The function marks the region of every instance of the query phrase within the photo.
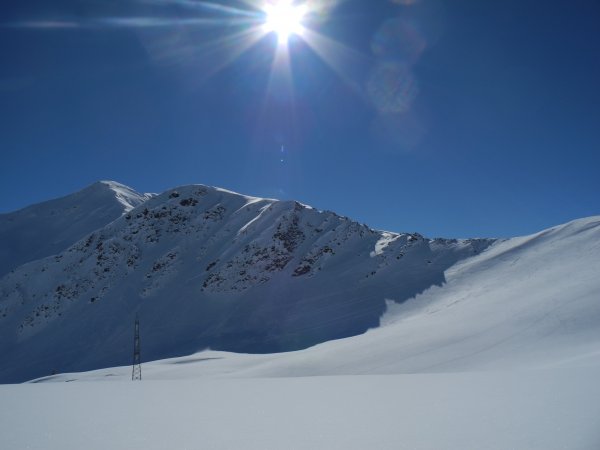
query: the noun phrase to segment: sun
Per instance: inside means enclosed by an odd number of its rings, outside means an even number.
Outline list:
[[[302,24],[306,11],[306,5],[295,5],[293,0],[273,0],[264,7],[264,11],[266,15],[263,29],[268,33],[273,32],[277,34],[280,43],[287,43],[290,36],[296,34],[301,35],[304,29]]]

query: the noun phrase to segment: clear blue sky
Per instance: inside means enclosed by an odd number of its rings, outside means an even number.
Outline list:
[[[505,0],[416,0],[313,0],[309,6],[320,9],[306,17],[307,35],[289,38],[289,74],[275,35],[267,34],[236,57],[251,38],[236,38],[261,17],[250,5],[239,2],[215,2],[243,11],[234,12],[192,0],[33,0],[3,5],[0,17],[0,211],[5,212],[80,189],[99,179],[114,179],[140,191],[159,192],[170,187],[192,183],[215,185],[248,194],[291,199],[337,212],[379,229],[420,232],[432,237],[517,236],[580,217],[600,214],[600,6],[596,0]]]

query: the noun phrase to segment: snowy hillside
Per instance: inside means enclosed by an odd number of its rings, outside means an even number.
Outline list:
[[[126,212],[139,205],[149,198],[150,194],[140,194],[128,187],[115,182],[103,181],[94,184],[80,191],[65,197],[37,204],[12,213],[0,214],[0,277],[21,265],[28,262],[59,253],[89,233],[108,224]]]
[[[376,449],[597,450],[600,446],[600,382],[600,216],[579,220],[529,236],[497,242],[479,255],[462,260],[444,271],[445,284],[434,285],[402,304],[389,303],[380,327],[361,335],[333,341],[295,352],[260,355],[207,351],[184,357],[145,363],[142,367],[143,382],[131,382],[131,366],[44,377],[24,386],[0,386],[0,443],[8,448],[105,449],[209,448],[214,449]],[[152,330],[142,327],[142,342]],[[59,402],[64,413],[52,414]],[[40,404],[32,411],[30,404]]]
[[[498,241],[426,239],[418,234],[381,233],[330,212],[321,212],[297,203],[254,198],[204,186],[186,186],[158,195],[83,238],[59,254],[29,263],[0,279],[0,378],[7,382],[42,376],[29,384],[0,386],[0,447],[14,449],[128,449],[199,448],[222,449],[297,449],[592,450],[600,449],[600,276],[600,216],[582,219],[529,236]],[[141,320],[143,382],[131,382],[132,323],[136,312]],[[301,349],[284,353],[248,354],[219,351],[215,349],[263,351]],[[63,373],[88,368],[98,368],[91,372]],[[186,356],[149,361],[174,354]]]
[[[144,358],[153,359],[189,354],[207,347],[236,351],[267,352],[299,349],[332,339],[355,335],[377,326],[389,300],[401,303],[430,288],[445,284],[445,271],[457,262],[480,253],[491,244],[492,240],[429,240],[417,234],[399,234],[376,231],[331,212],[318,211],[298,203],[248,197],[217,188],[195,185],[174,189],[150,199],[104,227],[93,232],[59,254],[24,265],[0,280],[0,351],[7,362],[0,370],[0,381],[21,381],[50,373],[97,368],[128,363],[130,356],[130,333],[133,317],[138,313],[145,329]]]
[[[399,305],[389,301],[381,326],[361,335],[324,343],[304,350],[278,354],[254,355],[207,351],[186,357],[166,360],[145,364],[145,379],[195,378],[205,376],[264,377],[377,374],[398,374],[452,372],[535,370],[566,367],[600,367],[600,216],[575,221],[531,236],[497,242],[482,254],[458,263],[445,272],[447,282],[442,286],[433,286],[414,298]],[[131,377],[130,366],[80,374],[68,374],[51,378],[54,382],[69,379],[101,380],[110,372],[115,379]],[[142,329],[142,335],[150,330]]]

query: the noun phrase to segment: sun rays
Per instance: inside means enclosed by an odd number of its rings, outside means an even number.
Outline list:
[[[138,0],[144,11],[144,16],[102,17],[93,17],[80,20],[55,18],[17,21],[9,23],[0,23],[0,28],[15,28],[49,30],[63,29],[78,30],[124,29],[155,30],[165,33],[175,30],[180,33],[208,30],[221,30],[217,38],[205,39],[198,43],[199,55],[224,52],[231,56],[212,70],[212,75],[223,69],[260,42],[273,34],[277,38],[272,61],[273,71],[278,64],[290,64],[290,46],[292,38],[297,38],[309,47],[332,69],[343,78],[345,60],[353,52],[342,44],[326,37],[310,27],[311,21],[323,23],[337,0],[311,0],[298,2],[293,0],[242,0],[242,7],[226,6],[218,3],[192,0]],[[173,54],[183,53],[174,48]],[[188,51],[184,54],[193,55],[197,53]]]
[[[0,24],[0,28],[38,29],[48,32],[61,29],[76,32],[95,32],[115,30],[129,30],[136,34],[152,63],[162,66],[176,68],[181,83],[195,89],[220,75],[239,62],[243,61],[238,70],[242,76],[258,81],[255,75],[267,73],[260,103],[257,110],[257,128],[268,126],[267,111],[281,108],[279,115],[288,117],[285,128],[295,128],[298,81],[311,76],[315,59],[307,53],[312,53],[354,94],[364,98],[360,80],[352,79],[358,65],[369,65],[367,57],[326,35],[325,31],[338,0],[244,0],[226,5],[218,3],[193,0],[135,0],[140,8],[131,10],[127,16],[104,15],[99,11],[83,19],[54,17]]]

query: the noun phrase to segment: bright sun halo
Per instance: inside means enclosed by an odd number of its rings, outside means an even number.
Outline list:
[[[276,32],[280,43],[286,43],[291,35],[296,34],[301,35],[303,30],[302,21],[306,12],[306,7],[303,5],[294,5],[293,0],[277,0],[266,5],[264,9],[266,15],[264,29],[267,32]]]

